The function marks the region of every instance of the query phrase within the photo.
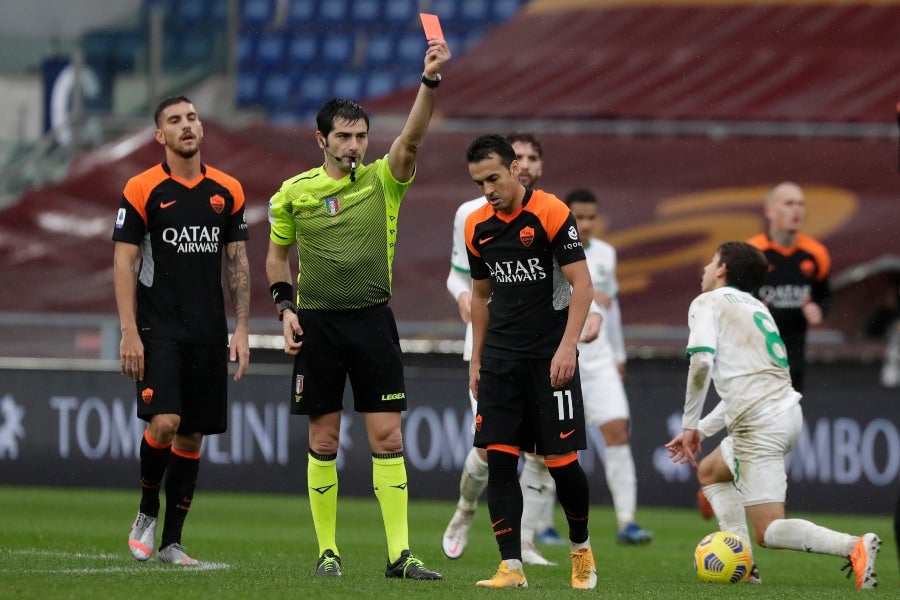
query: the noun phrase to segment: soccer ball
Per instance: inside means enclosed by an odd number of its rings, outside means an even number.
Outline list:
[[[704,582],[727,583],[738,583],[746,579],[751,571],[752,565],[749,546],[738,537],[730,533],[719,531],[705,536],[698,544],[694,552],[693,564],[699,579]]]

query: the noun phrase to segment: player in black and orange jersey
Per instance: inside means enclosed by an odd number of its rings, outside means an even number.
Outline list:
[[[824,314],[831,305],[831,292],[829,282],[831,257],[823,244],[800,232],[805,216],[805,199],[802,189],[795,183],[783,182],[771,189],[764,201],[764,211],[768,224],[768,231],[755,236],[747,241],[761,250],[769,261],[769,270],[757,295],[768,307],[774,318],[787,349],[787,356],[794,389],[803,392],[806,335],[808,327],[821,324]]]
[[[543,456],[557,486],[557,496],[567,516],[572,564],[572,587],[586,590],[596,586],[596,571],[587,528],[589,507],[587,478],[578,461],[577,450],[587,447],[576,348],[592,297],[591,281],[575,221],[565,204],[553,195],[521,185],[515,149],[500,135],[486,135],[473,140],[466,153],[470,175],[488,201],[466,218],[466,242],[473,285],[472,298],[473,349],[470,364],[470,388],[478,403],[474,444],[487,449],[489,510],[502,561],[494,576],[475,585],[494,588],[527,586],[521,559],[522,492],[517,479],[517,466],[521,451],[534,451]]]
[[[114,226],[114,284],[122,334],[120,347],[121,371],[136,382],[138,417],[148,422],[140,447],[142,498],[127,542],[135,559],[148,560],[153,553],[160,505],[159,490],[165,473],[166,507],[158,559],[166,563],[194,565],[199,562],[189,557],[181,543],[183,525],[195,491],[202,436],[226,431],[227,360],[239,362],[234,380],[240,379],[249,361],[248,322],[250,290],[246,243],[248,231],[244,216],[244,195],[240,183],[234,178],[201,162],[202,125],[193,104],[183,95],[162,100],[155,113],[155,139],[165,148],[165,161],[128,180]],[[225,276],[237,321],[230,347],[222,287],[223,254]]]

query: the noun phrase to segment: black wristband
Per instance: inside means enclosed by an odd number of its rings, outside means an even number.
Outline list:
[[[294,302],[294,292],[293,287],[290,283],[284,282],[276,282],[269,287],[274,302],[277,304],[282,301],[287,301]]]
[[[441,75],[437,73],[434,79],[429,78],[423,73],[421,80],[421,83],[428,87],[432,89],[436,89],[440,85],[441,81]]]

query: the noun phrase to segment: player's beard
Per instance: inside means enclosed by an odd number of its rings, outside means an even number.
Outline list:
[[[173,148],[172,150],[175,154],[184,159],[189,159],[195,156],[199,151],[199,145],[198,145],[188,150],[177,148]]]

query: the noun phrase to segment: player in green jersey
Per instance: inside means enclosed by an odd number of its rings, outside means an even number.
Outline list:
[[[349,376],[356,411],[363,413],[373,460],[373,487],[381,508],[387,541],[387,578],[441,580],[441,575],[427,568],[409,550],[407,512],[408,497],[401,428],[401,413],[407,406],[398,331],[388,302],[391,296],[392,265],[399,205],[415,174],[416,158],[431,119],[441,69],[451,56],[445,40],[431,38],[425,55],[422,81],[406,123],[386,156],[364,165],[370,119],[360,105],[348,99],[332,99],[324,104],[316,117],[316,140],[324,155],[324,164],[286,180],[269,201],[271,232],[265,270],[283,329],[286,353],[295,356],[291,387],[291,413],[309,416],[308,486],[311,510],[319,545],[317,576],[340,576],[342,565],[336,539],[338,475],[336,467],[345,382]],[[290,247],[296,243],[298,263],[296,306],[289,264]]]

